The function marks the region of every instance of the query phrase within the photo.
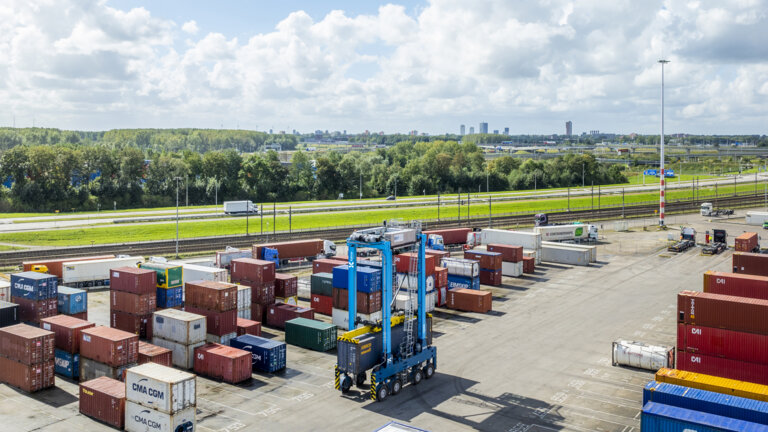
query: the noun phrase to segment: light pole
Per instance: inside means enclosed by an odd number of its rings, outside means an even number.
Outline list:
[[[660,196],[659,219],[659,226],[664,227],[665,225],[665,185],[664,137],[665,139],[664,132],[664,65],[670,62],[665,59],[661,59],[658,61],[661,65],[661,128],[660,151]]]
[[[582,166],[582,187],[586,186],[585,185],[585,164],[583,161]]]
[[[174,178],[176,181],[176,244],[175,251],[176,253],[175,256],[177,260],[179,257],[179,182],[182,178],[178,176]]]

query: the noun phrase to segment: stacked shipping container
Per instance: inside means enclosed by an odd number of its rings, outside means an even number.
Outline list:
[[[489,244],[486,249],[490,252],[497,252],[502,254],[502,266],[501,268],[503,276],[520,277],[524,272],[524,266],[523,247],[521,246],[506,245],[500,244]]]
[[[0,329],[0,382],[16,387],[27,392],[33,392],[54,386],[55,382],[54,362],[55,336],[53,332],[24,324],[17,324]]]
[[[479,278],[481,284],[496,286],[501,286],[503,257],[501,253],[479,250],[470,250],[464,252],[464,258],[467,259],[478,261],[480,267]],[[522,253],[522,248],[519,252]]]
[[[298,277],[292,275],[280,273],[275,273],[275,302],[296,305],[298,302]]]
[[[196,424],[196,375],[153,363],[147,363],[130,369],[126,372],[125,385],[126,406],[125,411],[125,430],[131,432],[145,432],[150,430],[169,431],[194,431]]]
[[[356,273],[356,298],[357,318],[364,321],[379,321],[382,317],[382,269],[358,265]],[[333,298],[331,315],[333,324],[342,329],[346,330],[350,329],[348,309],[349,295],[348,289],[349,281],[349,265],[343,264],[332,268],[332,298]]]
[[[11,302],[19,305],[18,312],[21,321],[37,326],[42,318],[50,317],[57,314],[58,306],[58,281],[56,276],[44,273],[30,272],[11,274]]]
[[[238,308],[237,314],[238,318],[247,319],[251,320],[251,288],[247,286],[237,284],[237,298]]]
[[[153,261],[154,262],[142,263],[138,267],[156,272],[156,301],[158,309],[177,308],[183,306],[184,301],[183,269],[180,265]]]
[[[127,369],[136,365],[138,358],[138,336],[132,333],[104,326],[99,326],[80,330],[80,381],[86,381],[105,376],[115,379],[122,380],[123,372]]]
[[[139,365],[150,362],[156,363],[164,366],[171,367],[172,365],[172,353],[170,349],[154,345],[140,340],[138,350],[138,363]]]
[[[331,272],[317,272],[313,274],[310,279],[310,287],[311,307],[318,313],[330,316],[332,315],[333,301],[333,278],[332,271],[333,267],[330,267]]]
[[[125,422],[125,385],[123,382],[103,376],[80,384],[79,393],[79,411],[83,414],[103,422],[121,430],[123,429]]]
[[[232,260],[230,268],[231,270],[231,282],[251,287],[251,315],[250,319],[260,322],[265,322],[266,313],[267,307],[275,302],[275,263],[273,262],[249,258],[241,258]]]
[[[173,365],[185,369],[191,369],[194,364],[194,349],[204,344],[207,336],[206,317],[188,312],[174,309],[168,309],[153,313],[153,345],[171,349]]]
[[[156,270],[131,267],[121,267],[110,270],[110,326],[137,335],[142,339],[152,340],[152,314],[157,308]]]
[[[194,370],[197,374],[229,383],[236,384],[250,379],[252,367],[251,362],[251,353],[240,349],[215,343],[209,343],[195,348]]]
[[[185,311],[204,316],[206,316],[207,342],[225,343],[236,336],[237,324],[237,302],[238,291],[236,285],[222,282],[206,281],[196,281],[185,283],[186,295]]]
[[[79,378],[80,353],[80,348],[81,332],[86,329],[93,328],[95,324],[73,317],[65,315],[59,315],[42,319],[40,325],[45,330],[52,331],[55,336],[55,372],[60,375],[73,379]]]
[[[236,337],[230,341],[230,346],[244,350],[251,353],[252,370],[261,372],[272,373],[286,368],[286,343],[280,342],[256,336],[246,334]]]
[[[0,300],[0,328],[9,326],[14,325],[19,323],[19,318],[18,305],[10,302]]]
[[[84,320],[88,319],[87,311],[88,299],[86,290],[68,287],[59,285],[57,289],[57,309],[58,313],[75,317]]]

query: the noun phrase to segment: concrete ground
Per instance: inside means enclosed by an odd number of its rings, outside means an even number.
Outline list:
[[[685,289],[700,290],[704,270],[729,271],[731,251],[718,256],[702,256],[697,249],[678,254],[665,252],[667,234],[680,235],[674,230],[663,232],[634,223],[631,232],[610,232],[612,225],[604,222],[597,263],[584,268],[551,264],[538,267],[535,274],[519,278],[505,278],[501,287],[488,287],[494,294],[493,311],[487,314],[465,313],[439,308],[434,314],[435,344],[438,350],[437,373],[433,378],[379,403],[370,401],[367,392],[355,390],[345,397],[332,388],[335,352],[319,353],[288,346],[288,370],[277,375],[254,374],[251,384],[234,386],[198,377],[198,431],[372,431],[392,419],[432,431],[609,431],[626,432],[638,430],[643,385],[653,378],[652,372],[611,366],[611,341],[621,338],[674,346],[676,292]],[[0,384],[0,423],[15,431],[93,431],[110,429],[78,413],[77,384],[57,377],[56,388],[29,395]],[[676,217],[676,223],[694,226],[699,232],[716,227],[726,227],[732,237],[757,228],[743,225],[743,218],[712,221],[693,215]],[[91,293],[89,317],[99,324],[106,324],[108,309],[106,292]],[[281,340],[283,332],[265,328],[265,336]]]

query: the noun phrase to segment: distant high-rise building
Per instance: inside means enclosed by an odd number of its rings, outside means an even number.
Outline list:
[[[466,125],[462,124],[460,126],[460,135],[465,135],[465,126]]]
[[[493,134],[497,135],[499,134],[499,130],[493,130]]]
[[[566,136],[570,137],[571,135],[572,137],[572,121],[568,121],[565,123],[566,129]]]
[[[471,127],[470,125],[469,132],[470,135],[475,133],[475,129],[472,125]]]
[[[504,135],[509,135],[509,127],[505,127],[504,130]]]
[[[599,130],[590,130],[589,134],[594,136],[599,135],[600,135],[600,134]]]
[[[488,132],[488,123],[486,122],[481,122],[479,125],[479,133],[483,134],[487,134]]]

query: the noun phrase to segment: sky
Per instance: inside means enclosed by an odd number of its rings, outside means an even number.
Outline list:
[[[242,0],[4,0],[0,6],[0,126],[32,126],[82,130],[189,127],[311,132],[317,130],[449,133],[487,121],[491,130],[509,127],[512,134],[564,134],[566,121],[573,121],[574,132],[659,133],[661,120],[661,57],[671,61],[665,67],[665,132],[670,133],[713,134],[766,134],[768,96],[768,0],[669,1],[465,0],[356,1]]]

